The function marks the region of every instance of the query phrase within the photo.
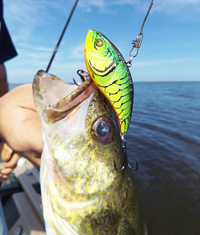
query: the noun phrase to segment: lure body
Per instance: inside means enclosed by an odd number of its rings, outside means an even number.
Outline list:
[[[123,57],[117,48],[101,33],[97,31],[90,29],[87,35],[85,43],[85,60],[87,69],[89,74],[91,78],[100,90],[108,100],[111,104],[115,112],[118,119],[120,131],[121,133],[126,134],[128,130],[130,124],[132,112],[133,100],[133,84],[131,75],[126,63]]]

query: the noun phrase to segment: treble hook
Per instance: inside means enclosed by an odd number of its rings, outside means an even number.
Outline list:
[[[116,171],[120,172],[126,168],[124,167],[128,167],[127,166],[133,171],[137,171],[139,167],[138,168],[138,163],[136,158],[136,165],[135,169],[131,167],[131,166],[128,162],[128,160],[126,148],[126,142],[123,135],[121,135],[122,146],[124,154],[124,164],[121,169],[117,169],[115,161],[114,162],[114,166]]]
[[[85,81],[85,77],[89,76],[88,73],[83,70],[77,70],[77,74],[80,76],[82,83]],[[78,86],[79,86],[77,82],[76,82],[74,78],[73,79],[74,83]]]

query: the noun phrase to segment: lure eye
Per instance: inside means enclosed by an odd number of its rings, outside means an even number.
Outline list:
[[[102,39],[98,39],[97,41],[96,39],[96,44],[99,48],[100,47],[103,45],[103,40]]]
[[[115,138],[115,126],[113,122],[110,118],[106,117],[99,117],[94,123],[92,127],[92,128],[91,132],[94,139],[98,142],[102,144],[106,145],[112,142]]]

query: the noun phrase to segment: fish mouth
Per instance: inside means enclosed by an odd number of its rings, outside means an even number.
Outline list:
[[[88,74],[86,74],[85,78],[80,86],[75,85],[71,85],[62,81],[62,80],[55,76],[51,74],[49,74],[42,70],[40,70],[35,76],[33,83],[33,89],[34,97],[36,97],[36,103],[42,103],[42,107],[40,107],[42,115],[44,120],[47,124],[51,125],[60,120],[64,118],[71,112],[81,103],[91,95],[96,89],[96,87],[90,78]],[[52,97],[56,93],[59,95],[56,97]],[[59,91],[60,92],[56,92],[56,90]]]

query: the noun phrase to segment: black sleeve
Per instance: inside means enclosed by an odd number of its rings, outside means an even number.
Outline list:
[[[4,19],[2,18],[4,17],[0,18],[0,64],[1,64],[6,61],[16,56],[17,54],[17,53],[13,44],[7,28]]]

